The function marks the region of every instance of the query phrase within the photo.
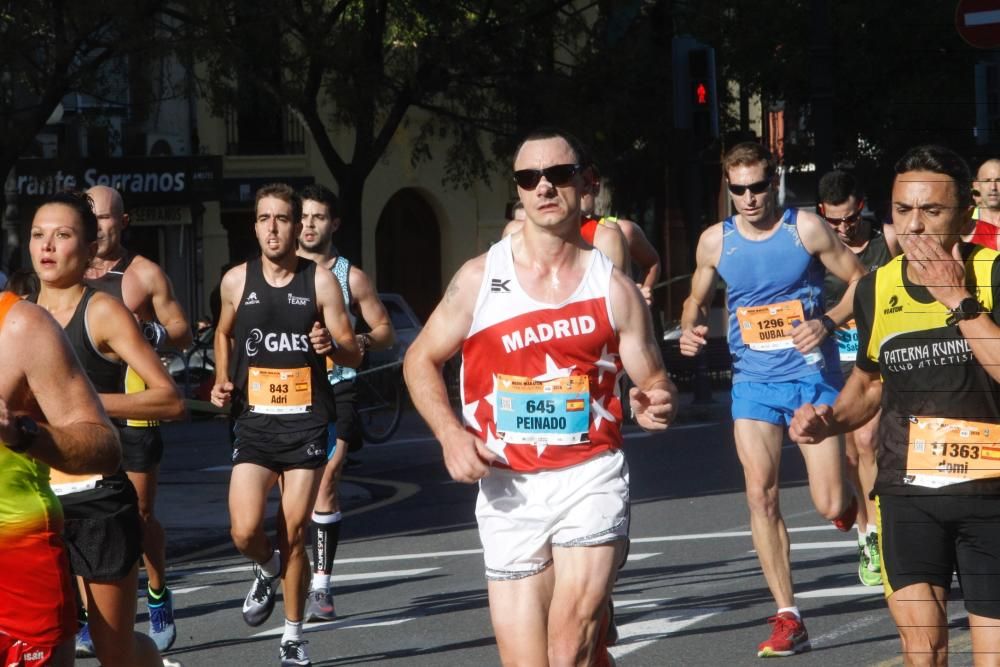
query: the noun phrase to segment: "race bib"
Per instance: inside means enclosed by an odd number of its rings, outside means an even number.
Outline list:
[[[794,348],[791,333],[793,322],[802,322],[805,318],[802,304],[798,299],[773,304],[751,307],[739,307],[736,312],[742,339],[749,348],[759,351],[769,351]]]
[[[857,360],[858,344],[858,333],[855,320],[852,319],[845,324],[835,330],[835,335],[837,340],[840,359],[843,362],[853,362]]]
[[[555,445],[573,445],[589,442],[590,403],[589,378],[585,375],[576,375],[540,382],[529,378],[499,374],[497,378],[495,413],[498,438],[510,444]]]
[[[70,474],[54,469],[50,469],[50,486],[56,496],[63,496],[96,488],[103,476],[99,474],[95,475],[76,475]]]
[[[1000,425],[934,417],[911,417],[910,422],[905,483],[930,488],[938,488],[963,482],[1000,477]]]
[[[311,373],[308,367],[288,369],[275,369],[251,367],[249,370],[248,399],[252,412],[266,414],[288,414],[305,413],[310,410],[312,398]]]

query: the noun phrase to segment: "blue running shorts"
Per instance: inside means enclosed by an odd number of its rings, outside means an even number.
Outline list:
[[[765,422],[781,426],[788,426],[796,409],[805,403],[833,405],[839,393],[841,384],[836,376],[831,377],[815,373],[802,378],[779,382],[737,382],[732,385],[732,419],[747,419]]]

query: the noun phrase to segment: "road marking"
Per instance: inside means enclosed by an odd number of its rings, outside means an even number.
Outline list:
[[[728,607],[708,608],[693,608],[680,611],[669,606],[674,600],[666,598],[629,600],[614,599],[619,638],[617,644],[608,651],[617,659],[646,647],[685,628],[728,610]],[[646,609],[652,610],[641,615],[637,621],[624,622],[622,617]]]
[[[1000,23],[1000,10],[986,10],[988,11],[971,12],[964,14],[965,27],[989,25],[997,23]]]
[[[662,555],[662,552],[646,553],[631,553],[631,551],[628,555],[627,562],[640,561],[650,558]]]
[[[171,588],[171,595],[181,595],[188,594],[205,589],[210,587],[208,586],[192,586],[194,587],[175,588],[177,589]]]
[[[483,549],[472,549],[448,551],[404,554],[385,556],[357,558],[345,558],[336,560],[336,564],[355,563],[384,562],[389,561],[418,559],[423,558],[434,558],[466,555],[483,554]]]
[[[842,637],[860,630],[865,630],[881,622],[885,621],[890,617],[884,612],[877,614],[872,614],[838,627],[838,628],[822,635],[810,637],[810,642],[814,648],[825,644],[829,644]]]
[[[683,541],[709,539],[743,537],[749,537],[753,535],[748,529],[747,531],[729,531],[710,533],[703,533],[653,537],[633,538],[629,540],[633,544],[641,543],[664,542]],[[825,525],[791,528],[787,529],[789,533],[809,532],[820,531],[836,530],[832,524],[825,524]]]
[[[419,568],[399,570],[393,570],[364,573],[331,575],[331,581],[350,581],[391,578],[398,578],[417,576],[440,569],[436,567],[429,568]],[[249,572],[252,568],[248,565],[240,565],[231,567],[190,572],[189,576],[207,576],[221,574],[241,572]]]
[[[352,620],[337,620],[328,622],[303,624],[302,631],[306,633],[329,629],[349,629],[399,625],[414,620],[414,617],[402,617],[398,618],[391,618],[383,620],[366,620],[362,619]],[[251,635],[252,638],[260,637],[281,636],[285,630],[282,626],[274,629],[264,631]]]
[[[841,541],[812,542],[796,543],[791,545],[791,550],[811,550],[834,549],[843,549],[856,548],[859,546],[856,540],[845,540]]]
[[[840,597],[876,595],[884,596],[884,590],[882,585],[874,586],[870,587],[859,584],[857,585],[819,589],[799,592],[795,591],[795,597],[800,598],[817,598]]]
[[[369,512],[400,502],[418,493],[421,489],[420,485],[383,479],[376,479],[344,475],[341,479],[357,483],[365,483],[380,486],[391,486],[395,491],[392,496],[367,505],[344,512],[343,517],[350,517]]]

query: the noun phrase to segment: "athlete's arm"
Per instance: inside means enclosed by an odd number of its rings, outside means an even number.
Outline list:
[[[93,342],[101,353],[110,357],[116,357],[132,369],[144,382],[146,389],[133,393],[110,393],[100,394],[101,401],[109,416],[119,418],[166,420],[182,419],[187,415],[182,395],[173,380],[166,372],[158,356],[142,334],[131,312],[119,301],[102,293],[95,293],[91,299],[86,314],[88,329]]]
[[[374,351],[382,350],[392,346],[395,341],[395,332],[388,314],[384,306],[380,300],[367,274],[357,268],[352,266],[349,273],[349,281],[351,294],[360,307],[361,315],[370,328],[370,332],[366,334],[370,339],[365,349]]]
[[[594,246],[609,258],[615,267],[627,275],[629,270],[629,258],[628,245],[623,233],[616,223],[606,219],[603,223],[597,225],[594,234]]]
[[[717,223],[703,232],[699,240],[696,252],[696,268],[692,276],[691,291],[683,306],[681,320],[682,335],[679,341],[679,349],[683,356],[695,356],[707,345],[709,309],[717,288],[717,268],[722,248],[722,223]]]
[[[829,225],[816,215],[799,210],[797,220],[797,229],[804,248],[810,253],[818,257],[828,271],[847,283],[847,287],[841,300],[824,314],[839,326],[850,320],[853,312],[854,294],[858,280],[865,275],[866,271],[857,257],[839,238]],[[809,351],[819,345],[828,334],[820,319],[810,319],[793,328],[792,337],[797,349],[803,352]]]
[[[630,391],[629,399],[637,423],[646,430],[661,430],[666,428],[673,419],[677,409],[677,388],[669,378],[663,365],[661,352],[655,339],[650,312],[637,288],[628,276],[615,270],[612,280],[610,294],[612,309],[619,335],[619,353],[625,370],[635,385]]]
[[[220,297],[221,307],[219,319],[215,331],[213,345],[215,364],[215,383],[211,392],[211,402],[218,407],[224,407],[230,400],[234,386],[229,375],[229,370],[233,339],[233,329],[239,299],[243,292],[246,278],[246,263],[231,268],[223,277],[220,286]]]
[[[147,259],[138,257],[133,262],[132,269],[139,272],[142,283],[150,296],[150,301],[157,320],[166,330],[169,346],[178,349],[184,349],[190,346],[193,340],[190,324],[180,304],[176,298],[170,280],[159,266]]]
[[[623,219],[617,219],[618,224],[626,239],[630,258],[639,268],[642,274],[642,279],[638,286],[648,304],[652,302],[652,291],[659,278],[661,270],[659,254],[649,241],[642,229],[631,220]]]
[[[354,368],[361,364],[363,355],[354,334],[344,301],[341,286],[333,274],[325,270],[316,270],[315,275],[315,286],[317,305],[324,321],[318,328],[314,326],[310,336],[314,349],[317,353],[329,356],[335,364]]]
[[[441,444],[447,469],[454,480],[467,483],[474,483],[488,474],[490,463],[496,459],[481,440],[466,430],[451,408],[442,374],[442,367],[460,348],[471,326],[474,308],[485,270],[485,256],[481,256],[466,263],[453,278],[444,296],[405,355],[404,375],[414,405]]]
[[[92,473],[111,474],[120,466],[121,452],[116,430],[112,427],[92,385],[79,364],[61,327],[42,309],[28,302],[19,302],[11,308],[0,331],[0,363],[5,377],[0,383],[13,388],[5,400],[0,399],[0,441],[16,443],[18,438],[14,422],[15,415],[31,411],[28,404],[33,397],[46,423],[39,423],[39,432],[29,450],[29,455],[57,469],[76,474]]]

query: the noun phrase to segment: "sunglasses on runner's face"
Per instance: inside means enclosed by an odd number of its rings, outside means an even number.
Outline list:
[[[753,194],[762,194],[771,186],[771,179],[766,177],[766,179],[746,185],[739,184],[727,183],[728,190],[734,195],[738,197],[743,196],[748,189]]]
[[[858,221],[861,215],[861,210],[859,210],[840,218],[836,218],[823,215],[823,216],[827,223],[833,226],[838,226],[845,223],[852,224]]]
[[[525,169],[513,171],[513,177],[518,187],[527,190],[535,189],[543,176],[549,183],[557,188],[569,184],[573,177],[582,170],[582,166],[578,164],[559,164],[540,169]]]

